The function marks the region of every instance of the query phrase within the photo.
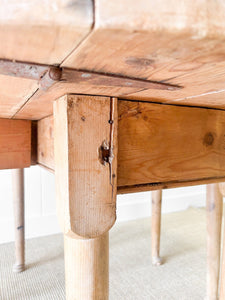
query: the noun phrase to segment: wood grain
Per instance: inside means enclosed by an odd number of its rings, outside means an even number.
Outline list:
[[[109,72],[126,76],[134,77],[150,80],[154,80],[183,86],[184,88],[169,94],[163,91],[159,91],[148,89],[125,95],[127,98],[132,99],[149,101],[150,100],[165,102],[179,102],[192,105],[199,105],[204,106],[204,94],[211,92],[224,91],[224,57],[223,55],[225,48],[222,37],[214,38],[213,37],[195,38],[188,33],[178,32],[170,33],[159,31],[132,32],[121,29],[104,29],[100,28],[91,33],[85,42],[64,62],[63,66],[72,67],[99,72]],[[222,100],[223,95],[216,95],[221,98],[219,105],[224,108],[224,104]],[[197,95],[201,95],[199,100],[188,98]],[[216,105],[216,101],[211,98],[211,106]],[[102,45],[101,41],[107,39],[107,44]],[[193,82],[193,76],[196,78]]]
[[[0,37],[5,46],[0,48],[0,57],[9,59],[50,64],[60,64],[64,59],[82,40],[89,32],[93,23],[93,4],[91,0],[86,0],[82,1],[76,0],[71,2],[70,0],[49,2],[48,0],[41,1],[33,0],[30,1],[22,0],[18,4],[13,0],[6,1],[2,0],[0,2],[1,9],[0,14]]]
[[[135,0],[127,0],[122,2],[117,0],[110,3],[106,0],[97,0],[95,10],[95,27],[92,33],[79,48],[74,51],[62,65],[71,67],[75,64],[82,69],[103,70],[101,71],[111,70],[110,72],[129,75],[134,74],[138,77],[143,78],[154,78],[155,80],[173,78],[199,68],[199,67],[217,57],[217,63],[222,54],[221,49],[225,47],[222,42],[224,35],[225,22],[224,21],[225,11],[224,6],[221,1],[210,1],[206,0],[200,1],[185,1],[173,0],[172,3],[163,0],[158,2],[141,0],[138,4]],[[107,42],[101,43],[102,39]],[[215,42],[218,47],[215,47]]]
[[[151,183],[160,183],[197,180],[207,178],[223,177],[225,174],[225,139],[224,135],[225,125],[225,112],[217,110],[176,106],[145,103],[130,101],[119,101],[118,154],[118,187],[124,186],[141,185]]]
[[[118,160],[119,164],[118,171],[118,193],[124,193],[162,189],[184,186],[211,183],[224,181],[225,177],[224,154],[224,138],[223,133],[225,124],[224,111],[210,109],[196,108],[125,101],[122,100],[118,102],[119,110],[119,128],[118,133],[119,145]],[[54,170],[53,151],[54,136],[51,134],[53,130],[52,117],[48,117],[38,122],[43,122],[45,129],[39,132],[38,163],[45,165],[46,167]]]
[[[74,84],[61,82],[53,86],[49,92],[39,92],[32,96],[36,89],[25,86],[20,88],[23,97],[19,96],[4,85],[12,86],[11,79],[5,84],[0,79],[0,87],[8,97],[0,96],[1,101],[0,105],[2,117],[14,117],[20,119],[30,119],[37,120],[52,114],[52,101],[68,93],[109,96],[113,96],[128,99],[169,103],[225,109],[224,95],[225,65],[224,21],[225,9],[222,1],[203,0],[193,1],[183,1],[173,0],[171,4],[164,0],[158,2],[141,0],[140,3],[133,0],[120,1],[116,0],[111,3],[105,0],[96,1],[94,10],[92,1],[86,0],[81,2],[77,0],[72,3],[68,0],[62,3],[58,0],[53,5],[45,1],[41,4],[33,0],[15,9],[15,2],[11,0],[1,6],[0,36],[5,42],[0,52],[0,57],[10,59],[40,63],[55,64],[87,72],[91,71],[144,80],[154,80],[159,82],[182,86],[182,90],[170,92],[155,89],[120,86],[110,87],[104,84],[100,85],[98,80],[87,83],[79,82]]]
[[[158,30],[170,32],[185,31],[191,32],[194,35],[200,37],[208,35],[218,36],[219,35],[224,35],[225,23],[225,15],[224,4],[222,1],[200,0],[184,0],[186,1],[173,0],[169,2],[164,0],[155,1],[151,0],[148,1],[144,0],[137,1],[133,0],[116,0],[109,3],[107,0],[96,0],[96,28],[125,28],[131,31],[137,30],[138,31],[154,31]]]
[[[182,90],[170,93],[148,89],[124,95],[127,99],[173,103],[224,108],[224,55],[225,47],[223,42],[225,22],[224,23],[225,9],[221,1],[182,1],[175,0],[171,2],[163,1],[147,1],[143,0],[139,2],[126,0],[122,2],[116,1],[110,3],[105,0],[97,0],[96,7],[95,28],[85,41],[64,61],[63,66],[72,67],[99,72],[109,72],[126,76],[134,76],[139,78],[177,84],[184,86]],[[103,40],[108,42],[102,43]]]
[[[14,116],[14,118],[38,120],[48,115],[52,114],[52,104],[54,100],[69,92],[69,93],[73,93],[107,95],[119,96],[124,94],[136,92],[147,88],[158,89],[166,89],[170,93],[183,87],[162,83],[160,82],[155,82],[132,78],[128,78],[124,77],[107,74],[103,74],[62,68],[62,75],[60,81],[54,83],[45,91],[39,89],[26,104],[20,108]]]
[[[48,0],[41,1],[33,0],[30,1],[22,0],[19,4],[12,0],[7,1],[1,0],[0,3],[1,8],[0,13],[0,39],[4,42],[4,46],[0,50],[0,58],[29,62],[58,65],[71,53],[88,34],[92,27],[93,21],[93,2],[90,0],[81,1],[77,0],[71,2],[70,0],[49,2]],[[18,110],[20,110],[35,92],[38,87],[37,81],[0,75],[0,117],[5,118],[12,118]],[[48,112],[40,117],[49,116]],[[31,119],[28,117],[22,119]]]
[[[31,165],[36,165],[37,163],[37,135],[38,125],[36,121],[32,121],[31,124]]]
[[[53,116],[51,116],[38,121],[37,130],[38,134],[37,135],[37,163],[43,165],[48,168],[50,169],[54,169],[55,164],[54,155],[54,120]]]
[[[25,226],[24,213],[25,215],[24,206],[24,170],[22,169],[16,169],[12,170],[12,179],[13,197],[14,219],[15,244],[15,255],[16,261],[13,267],[13,271],[17,273],[20,272],[24,271],[25,267]]]
[[[151,252],[152,258],[152,264],[156,266],[161,265],[160,251],[160,247],[161,227],[161,215],[162,195],[162,190],[157,190],[152,192],[152,206],[151,225],[151,244],[152,254]]]
[[[185,187],[199,185],[215,183],[220,183],[221,181],[225,181],[225,177],[223,176],[224,177],[206,178],[194,180],[183,180],[164,182],[157,183],[141,184],[130,186],[121,186],[117,187],[117,194],[121,194],[136,193],[141,192],[152,191],[160,189],[168,189],[172,188]]]
[[[219,185],[220,192],[224,198],[225,196],[225,182],[220,182]]]
[[[69,95],[61,98],[54,103],[54,135],[55,167],[58,214],[62,229],[65,234],[74,234],[89,238],[96,237],[108,231],[115,222],[116,185],[117,175],[116,171],[117,161],[117,103],[116,99],[111,99],[107,97],[93,97]],[[113,151],[114,159],[111,155],[111,163],[102,164],[101,147],[107,144]]]
[[[65,270],[66,292],[66,300],[101,300],[108,300],[109,292],[109,239],[108,232],[101,236],[93,239],[86,239],[72,238],[65,235],[64,241],[65,251]]]
[[[19,120],[0,119],[0,169],[4,169],[23,168],[30,166],[31,162],[31,121]]]
[[[24,119],[39,120],[43,118],[52,114],[53,112],[53,102],[57,99],[68,93],[69,94],[80,94],[106,96],[111,95],[115,96],[125,94],[129,89],[129,93],[135,91],[139,90],[139,88],[125,87],[120,87],[102,86],[90,84],[90,85],[85,83],[81,84],[77,83],[64,83],[60,82],[53,85],[49,90],[45,92],[40,90],[29,100],[25,106],[21,107],[15,115],[14,118],[19,119]]]
[[[82,84],[106,86],[115,87],[128,87],[126,86],[142,89],[151,89],[174,90],[181,89],[182,87],[170,85],[170,84],[160,82],[145,80],[137,78],[132,77],[117,76],[113,74],[100,73],[94,72],[89,72],[75,69],[53,66],[23,62],[0,59],[0,74],[3,75],[22,78],[37,80],[39,83],[39,88],[46,90],[50,87],[57,81],[61,81],[64,83],[77,83]]]
[[[11,77],[2,75],[0,75],[0,118],[12,118],[19,109],[23,106],[25,101],[31,97],[34,92],[38,89],[38,85],[36,81],[28,79]]]
[[[219,296],[219,300],[225,300],[225,223],[224,221],[223,228],[223,242],[222,255],[222,259],[220,275],[220,285]]]
[[[217,300],[218,298],[219,279],[220,265],[221,234],[222,216],[223,210],[223,198],[220,192],[219,188],[219,184],[207,184],[207,203],[206,207],[207,217],[207,273],[206,288],[207,286],[206,299],[209,300]]]
[[[184,87],[181,89],[169,91],[150,89],[146,86],[142,88],[135,86],[118,86],[110,87],[95,81],[81,82],[79,79],[75,84],[62,82],[56,84],[46,93],[40,93],[31,98],[27,104],[17,113],[16,118],[25,118],[40,119],[52,113],[52,101],[66,93],[76,93],[115,96],[120,98],[127,99],[195,106],[210,107],[216,107],[225,109],[224,98],[225,91],[224,86],[225,75],[224,71],[225,65],[224,61],[225,45],[222,39],[210,37],[199,39],[195,39],[186,33],[182,33],[142,32],[129,32],[122,30],[104,29],[98,29],[93,32],[71,56],[71,59],[65,62],[62,66],[81,69],[88,71],[113,74],[117,76],[124,76],[138,78],[144,80],[153,80]],[[107,44],[101,42],[107,39]]]

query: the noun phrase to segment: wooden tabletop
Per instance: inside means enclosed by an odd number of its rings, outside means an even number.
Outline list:
[[[201,0],[172,1],[162,0],[158,1],[148,0],[119,0],[111,1],[101,0],[49,1],[23,0],[19,2],[11,0],[7,1],[0,0],[0,36],[1,40],[0,55],[1,62],[7,62],[11,63],[20,62],[24,64],[31,63],[36,67],[41,65],[47,69],[51,66],[57,66],[58,70],[63,71],[63,76],[44,89],[40,85],[40,78],[7,72],[0,67],[0,117],[38,120],[52,114],[52,102],[59,97],[67,93],[113,96],[123,99],[129,99],[203,107],[225,108],[225,87],[224,83],[225,75],[225,36],[225,6],[223,1]],[[71,69],[76,71],[71,76]]]

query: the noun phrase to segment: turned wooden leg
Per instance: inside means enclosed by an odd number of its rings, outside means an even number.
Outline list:
[[[151,230],[152,234],[152,264],[157,266],[161,264],[161,259],[159,254],[160,252],[160,241],[161,221],[161,210],[162,194],[162,190],[157,190],[152,192],[152,226]]]
[[[67,95],[54,102],[54,140],[57,212],[60,224],[64,234],[65,250],[66,300],[108,300],[108,232],[115,222],[116,216],[116,202],[117,154],[117,100],[113,98]]]
[[[223,240],[222,257],[222,261],[220,271],[220,285],[219,296],[219,300],[225,300],[225,222],[223,222]],[[225,183],[219,183],[220,191],[223,197],[225,196]]]
[[[207,300],[217,300],[218,298],[219,268],[220,270],[220,257],[221,235],[222,209],[223,205],[223,200],[222,195],[220,192],[218,184],[207,184],[207,206],[206,204],[207,211],[207,292],[206,296]]]
[[[16,262],[13,267],[13,271],[16,272],[20,272],[24,271],[25,267],[25,249],[24,226],[24,170],[22,169],[13,169],[12,172],[12,178],[13,200],[14,211],[15,227],[15,250]]]
[[[78,239],[69,237],[65,235],[65,263],[66,275],[65,273],[67,297],[69,299],[108,299],[108,288],[109,266],[109,240],[108,233],[106,233],[98,238],[90,239]]]
[[[219,300],[225,300],[225,223],[224,221],[223,236],[223,245],[222,260],[220,276],[220,285]]]

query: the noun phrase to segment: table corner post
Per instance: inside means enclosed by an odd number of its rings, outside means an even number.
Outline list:
[[[113,225],[116,219],[117,168],[117,98],[71,95],[67,95],[55,101],[54,106],[54,113],[55,143],[54,141],[57,208],[59,221],[64,233],[65,259],[66,299],[108,300],[108,231]]]

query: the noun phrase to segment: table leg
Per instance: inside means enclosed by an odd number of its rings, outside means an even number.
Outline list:
[[[66,300],[108,300],[108,232],[115,222],[116,214],[116,199],[117,157],[117,100],[106,97],[96,97],[67,95],[54,102],[54,134],[56,193],[57,201],[57,212],[60,224],[64,233],[66,288]]]
[[[14,212],[15,226],[15,250],[16,262],[13,267],[13,271],[16,272],[20,272],[24,271],[25,267],[25,249],[24,226],[24,170],[22,169],[13,169],[12,172],[12,177],[13,199]]]
[[[65,271],[66,269],[65,277],[66,283],[67,299],[74,300],[72,299],[98,300],[102,299],[104,300],[108,298],[109,258],[109,242],[108,233],[106,233],[101,236],[93,239],[72,238],[66,235],[64,244],[65,248]]]
[[[160,241],[161,221],[161,210],[162,194],[162,190],[155,190],[157,191],[152,191],[152,225],[151,229],[152,237],[151,241],[152,243],[152,264],[158,266],[156,265],[161,265],[161,259],[159,254],[160,252]]]
[[[220,276],[220,285],[219,300],[225,300],[225,223],[224,221],[223,236],[223,248],[221,269]]]
[[[207,300],[218,300],[218,285],[219,281],[220,259],[221,235],[222,212],[223,200],[222,195],[219,189],[219,184],[207,184],[207,203],[206,207],[207,211],[207,292],[206,297],[207,295]]]

